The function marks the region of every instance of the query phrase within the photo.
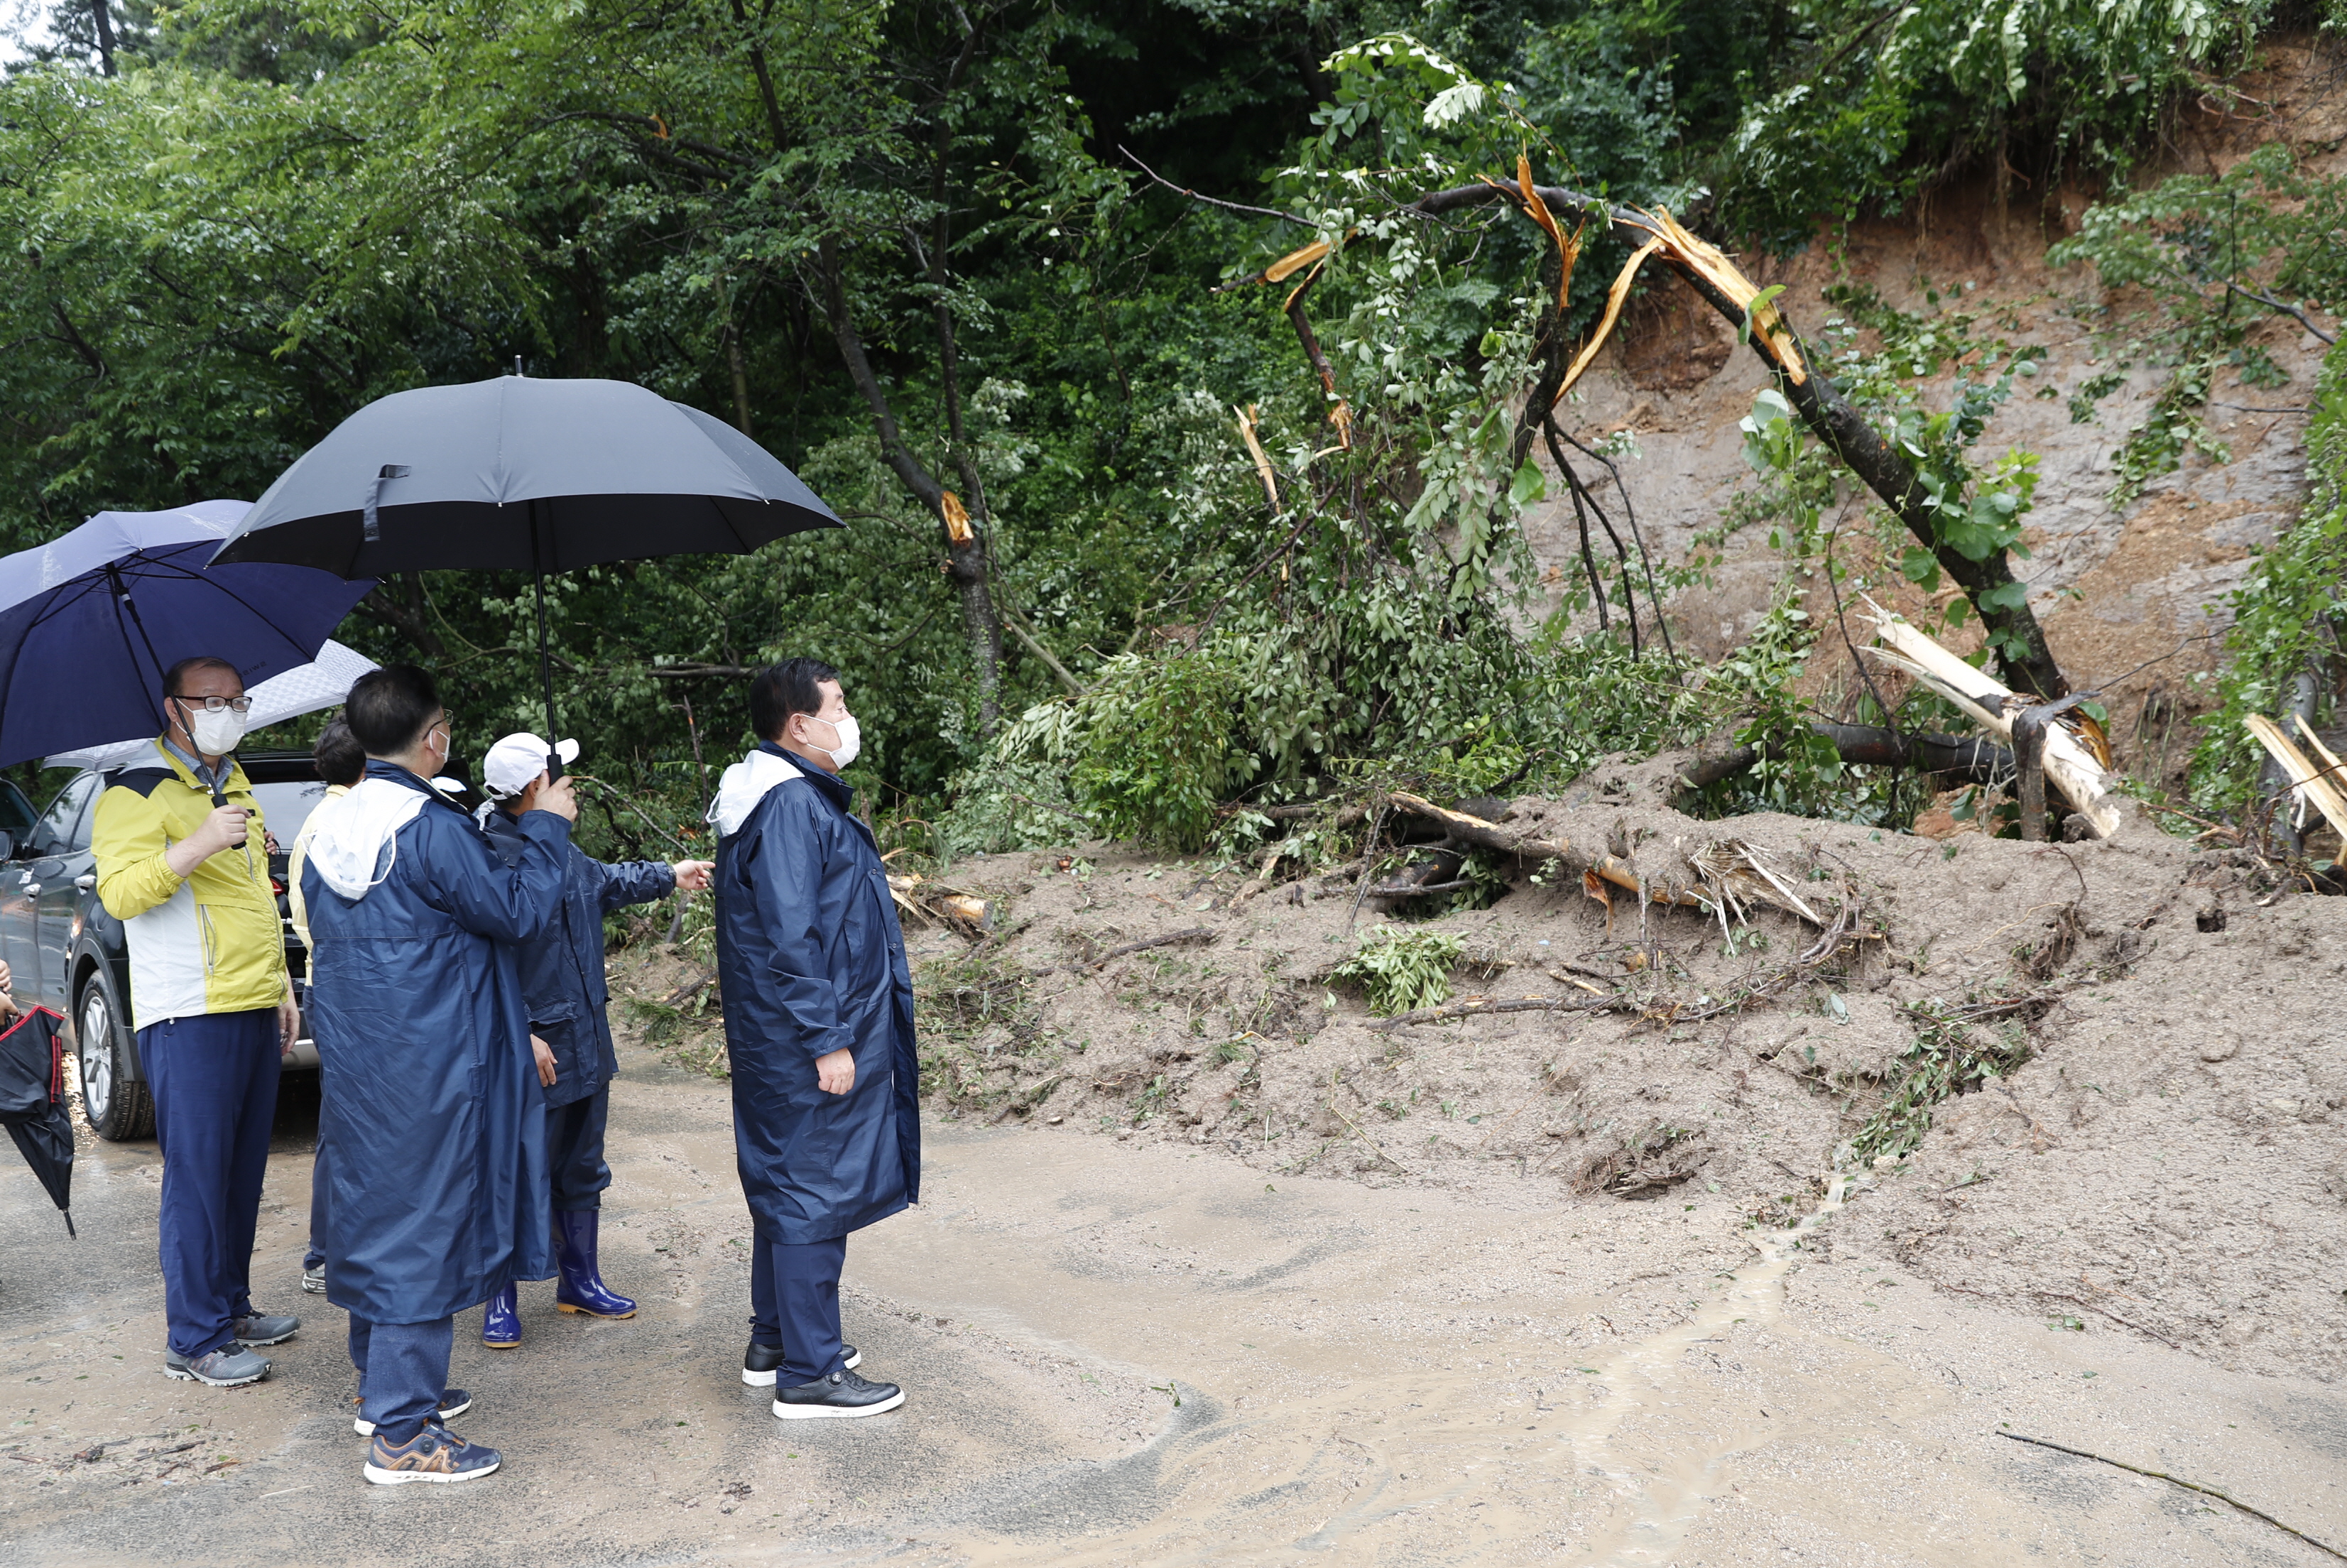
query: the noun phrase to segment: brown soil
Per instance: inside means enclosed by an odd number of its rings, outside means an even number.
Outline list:
[[[1901,217],[1860,221],[1790,257],[1740,256],[1757,282],[1784,285],[1783,305],[1796,327],[1814,335],[1835,308],[1821,296],[1833,284],[1862,283],[1898,308],[1928,313],[1927,288],[1952,306],[1984,314],[1981,330],[2044,348],[2043,374],[1993,415],[1974,454],[1984,466],[2015,447],[2040,455],[2040,477],[2019,572],[2072,688],[2101,692],[2120,766],[2149,784],[2177,791],[2231,612],[2225,599],[2249,571],[2252,553],[2294,520],[2305,492],[2305,416],[2323,343],[2293,322],[2275,316],[2252,334],[2290,377],[2279,389],[2247,385],[2225,371],[2205,412],[2230,459],[2220,464],[2195,452],[2122,509],[2111,506],[2112,455],[2149,408],[2166,372],[2139,363],[2086,424],[2071,423],[2067,395],[2113,364],[2113,345],[2090,329],[2123,322],[2142,302],[2103,292],[2091,268],[2050,268],[2046,250],[2073,232],[2096,192],[2065,186],[2037,200],[2016,190],[2001,211],[1988,180],[1944,184]],[[1637,450],[1618,463],[1647,544],[1672,563],[1688,560],[1697,534],[1718,528],[1731,501],[1755,487],[1737,426],[1767,381],[1759,362],[1678,283],[1656,282],[1635,297],[1611,345],[1576,391],[1570,415],[1585,435],[1627,433]],[[2138,180],[2220,171],[2267,141],[2289,141],[2310,169],[2335,176],[2346,169],[2347,80],[2325,51],[2280,43],[2267,50],[2268,69],[2235,79],[2247,97],[2229,110],[2213,98],[2180,113],[2166,160],[2137,171]],[[1706,580],[1665,603],[1676,647],[1707,661],[1722,658],[1752,630],[1789,565],[1762,524],[1730,532]],[[1524,518],[1548,610],[1579,579],[1578,531],[1560,483]],[[1888,607],[1919,619],[1926,602],[1874,548],[1865,496],[1840,515],[1836,557]],[[1824,633],[1803,693],[1843,717],[1864,688],[1813,579],[1806,605]],[[1946,407],[1952,371],[1920,388],[1927,405]],[[1978,645],[1970,629],[1950,640],[1966,652]]]
[[[2270,904],[2226,854],[2197,854],[2139,826],[2112,842],[2050,846],[1966,835],[1948,842],[1770,815],[1706,823],[1655,808],[1522,800],[1510,824],[1553,839],[1614,843],[1658,886],[1690,883],[1685,856],[1720,840],[1749,844],[1827,918],[1847,898],[1860,937],[1839,958],[1799,968],[1818,931],[1791,916],[1760,912],[1728,942],[1717,917],[1655,907],[1642,929],[1632,894],[1607,909],[1577,887],[1517,883],[1491,907],[1408,927],[1452,933],[1466,944],[1457,996],[1557,1000],[1563,1009],[1386,1028],[1331,971],[1352,948],[1353,882],[1313,876],[1242,898],[1244,872],[1099,849],[1061,873],[1051,853],[979,859],[961,876],[998,899],[996,934],[978,945],[941,928],[909,933],[922,991],[922,1047],[933,1114],[974,1124],[1030,1123],[1213,1151],[1268,1174],[1347,1174],[1373,1185],[1457,1186],[1503,1173],[1545,1187],[1567,1207],[1729,1203],[1763,1234],[1812,1210],[1830,1172],[1852,1173],[1860,1189],[1836,1234],[1952,1293],[2118,1327],[2242,1369],[2335,1379],[2347,1371],[2347,1172],[2334,1132],[2347,1081],[2334,1042],[2347,989],[2347,901],[2284,893]],[[1974,1046],[2026,1045],[2026,1063],[1939,1104],[1911,1155],[1871,1162],[1850,1146],[1917,1065],[1930,1003],[1954,1007],[2034,998],[1968,1030]],[[1202,937],[1096,960],[1119,947],[1194,928]],[[724,1071],[688,1030],[671,1047]],[[664,959],[641,988],[672,986]],[[1371,899],[1357,929],[1385,920]]]

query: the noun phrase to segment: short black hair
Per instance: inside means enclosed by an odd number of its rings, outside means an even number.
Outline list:
[[[367,754],[345,719],[338,717],[328,723],[313,745],[313,766],[318,777],[329,785],[354,786],[364,776]]]
[[[824,704],[818,683],[840,680],[836,669],[816,659],[802,656],[784,660],[761,672],[752,682],[748,697],[752,729],[761,739],[778,740],[789,717],[801,713],[817,715]]]
[[[367,672],[354,684],[345,701],[344,716],[350,730],[370,757],[389,757],[404,753],[415,744],[444,708],[431,675],[411,664],[390,664]]]
[[[164,672],[162,693],[167,698],[181,696],[180,687],[183,676],[192,671],[210,668],[222,669],[241,680],[241,673],[233,663],[222,658],[210,655],[199,655],[182,659],[175,662]]]

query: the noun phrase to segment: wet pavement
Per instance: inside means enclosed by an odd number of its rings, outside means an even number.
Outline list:
[[[556,1315],[550,1283],[523,1287],[524,1347],[481,1348],[478,1309],[460,1318],[454,1378],[478,1400],[458,1430],[507,1453],[502,1473],[465,1486],[371,1489],[362,1481],[341,1313],[299,1290],[314,1113],[291,1102],[279,1122],[254,1266],[257,1306],[305,1317],[263,1385],[220,1391],[165,1379],[154,1227],[159,1163],[151,1143],[85,1147],[76,1177],[76,1242],[24,1170],[0,1160],[0,1383],[16,1391],[0,1410],[0,1568],[11,1563],[2315,1563],[2336,1559],[2202,1495],[2001,1436],[2028,1433],[2215,1485],[2331,1543],[2347,1545],[2347,1399],[2327,1385],[2236,1375],[2144,1339],[1935,1294],[1890,1264],[1832,1248],[1829,1214],[1805,1235],[1751,1232],[1727,1195],[1645,1203],[1578,1198],[1503,1172],[1443,1189],[1265,1174],[1214,1151],[1131,1146],[1098,1133],[931,1125],[924,1204],[851,1240],[844,1314],[868,1375],[906,1384],[907,1408],[869,1420],[779,1423],[737,1377],[746,1331],[749,1225],[734,1179],[724,1086],[633,1063],[614,1093],[604,1273],[643,1308],[625,1323]]]

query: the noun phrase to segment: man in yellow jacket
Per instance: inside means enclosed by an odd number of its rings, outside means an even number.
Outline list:
[[[96,810],[93,841],[101,903],[125,925],[130,968],[130,1006],[165,1163],[160,1196],[159,1248],[169,1332],[167,1375],[225,1388],[265,1378],[272,1363],[252,1348],[291,1338],[300,1320],[254,1313],[248,1281],[282,1050],[289,1050],[298,1027],[258,804],[234,754],[249,705],[238,671],[221,660],[199,657],[174,664],[163,682],[170,729],[156,743],[154,761],[111,774]]]

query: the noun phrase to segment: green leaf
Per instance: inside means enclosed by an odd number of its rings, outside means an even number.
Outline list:
[[[1544,476],[1535,461],[1527,460],[1515,473],[1509,487],[1509,499],[1512,506],[1519,509],[1542,499],[1546,492]]]

